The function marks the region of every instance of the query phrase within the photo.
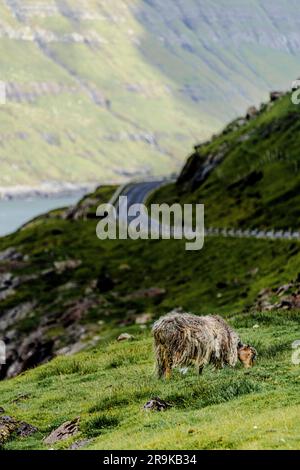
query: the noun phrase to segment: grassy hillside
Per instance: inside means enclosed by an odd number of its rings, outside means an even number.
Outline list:
[[[21,230],[0,240],[0,335],[7,343],[8,362],[0,370],[1,405],[7,414],[37,427],[38,431],[26,439],[13,435],[4,444],[5,449],[47,449],[43,438],[65,421],[80,417],[79,433],[67,441],[55,444],[53,448],[67,448],[75,442],[84,440],[85,449],[299,449],[299,366],[292,362],[292,343],[300,338],[299,282],[300,242],[207,237],[202,251],[186,252],[184,240],[115,240],[99,241],[96,236],[97,221],[95,214],[97,205],[110,199],[116,188],[105,185],[84,198],[76,207],[51,212],[32,221]],[[219,135],[197,149],[186,165],[176,185],[167,186],[153,195],[153,199],[169,202],[204,202],[206,206],[206,224],[220,226],[298,227],[295,212],[298,206],[297,137],[299,109],[291,105],[289,96],[284,96],[273,104],[264,105],[259,114],[250,119],[232,123]],[[200,378],[191,369],[185,376],[176,371],[170,381],[160,381],[155,377],[153,367],[154,359],[150,329],[154,319],[176,307],[198,314],[221,313],[238,332],[244,341],[253,344],[258,352],[257,366],[250,370],[226,368],[218,373],[208,367]],[[173,406],[161,413],[143,411],[143,405],[157,395]],[[199,179],[207,162],[214,163],[217,158],[217,164],[203,183]],[[116,337],[125,332],[134,336],[133,341],[117,342]],[[292,295],[296,306],[289,308],[286,295]],[[282,301],[280,310],[273,307],[278,298]],[[287,284],[297,279],[294,285]]]
[[[224,369],[219,373],[207,368],[201,378],[191,370],[184,376],[176,372],[169,382],[160,381],[153,375],[153,361],[152,342],[148,331],[135,331],[136,339],[130,342],[118,343],[113,340],[88,353],[83,353],[73,357],[61,357],[18,378],[0,383],[1,403],[7,413],[36,426],[40,430],[27,439],[16,438],[6,443],[4,449],[49,449],[42,439],[63,422],[80,416],[80,430],[77,435],[50,447],[55,448],[68,448],[77,440],[90,439],[85,444],[84,449],[299,449],[299,367],[291,364],[291,344],[300,334],[299,314],[295,315],[272,313],[245,317],[241,315],[231,319],[231,323],[236,327],[245,341],[251,341],[260,352],[257,367],[247,371],[239,366],[235,369]],[[152,396],[159,396],[171,404],[172,408],[164,412],[146,412],[141,408]],[[260,328],[254,330],[252,326],[258,323]]]
[[[299,271],[300,246],[293,241],[271,242],[262,240],[207,238],[204,249],[199,252],[186,252],[184,241],[176,240],[123,241],[117,240],[98,241],[95,233],[97,221],[94,214],[97,204],[109,199],[114,188],[103,187],[80,203],[79,209],[88,202],[92,203],[84,216],[66,218],[62,215],[67,212],[55,211],[47,216],[40,217],[15,234],[0,240],[0,252],[13,247],[19,261],[7,258],[0,262],[2,285],[0,308],[2,313],[1,337],[11,337],[11,331],[17,328],[18,334],[13,336],[12,343],[21,351],[27,348],[28,334],[38,334],[34,338],[37,350],[48,351],[47,355],[34,357],[29,364],[13,352],[6,367],[0,373],[5,375],[11,366],[18,371],[50,358],[64,347],[71,348],[75,344],[83,347],[114,336],[127,330],[138,315],[149,312],[154,318],[178,306],[200,313],[220,312],[226,316],[247,309],[251,306],[262,288],[278,286],[296,278]]]
[[[291,94],[286,94],[277,101],[263,105],[257,116],[249,120],[240,119],[229,124],[223,132],[205,144],[198,147],[190,158],[176,184],[164,187],[153,195],[152,201],[192,203],[201,202],[205,204],[206,226],[224,227],[269,228],[286,229],[290,228],[299,229],[300,179],[300,158],[299,154],[300,132],[300,107],[291,103]],[[201,175],[207,163],[219,158],[219,162],[203,181],[197,181],[197,176]]]
[[[9,338],[8,349],[12,346],[20,353],[17,358],[9,353],[9,366],[21,371],[55,355],[87,348],[85,352],[67,357],[61,356],[42,366],[0,383],[1,405],[7,414],[37,427],[39,431],[28,438],[13,436],[4,445],[4,449],[47,449],[42,439],[63,422],[80,416],[79,434],[50,447],[67,448],[76,441],[87,439],[84,449],[142,448],[165,449],[276,448],[299,448],[298,424],[299,404],[299,367],[291,363],[291,344],[300,336],[299,311],[257,312],[249,309],[261,288],[277,286],[295,278],[299,272],[300,246],[293,242],[273,242],[258,240],[207,238],[204,249],[199,252],[185,252],[183,241],[99,241],[95,234],[97,221],[94,217],[96,205],[110,198],[115,188],[103,187],[82,201],[78,208],[89,207],[78,219],[62,218],[64,211],[56,211],[37,219],[15,234],[0,240],[0,252],[11,246],[24,257],[19,261],[7,260],[0,263],[1,275],[10,272],[19,283],[10,295],[0,303],[2,327],[1,338]],[[176,372],[169,382],[160,381],[154,376],[152,342],[150,334],[151,320],[141,326],[136,321],[140,314],[151,313],[153,319],[179,305],[197,314],[217,312],[223,314],[246,342],[251,342],[259,352],[258,366],[247,372],[239,366],[235,370],[227,369],[217,373],[207,368],[202,378],[190,371],[184,376]],[[142,406],[154,396],[160,396],[172,405],[168,411],[161,413],[143,411]],[[165,290],[161,296],[147,297],[140,293],[154,286]],[[12,309],[32,303],[31,307],[20,318],[14,309],[14,322],[10,321]],[[135,336],[133,341],[118,343],[115,338],[124,331]],[[31,363],[22,356],[31,337]],[[69,260],[82,262],[62,269],[62,264]],[[41,354],[50,343],[52,348],[45,357]]]
[[[205,138],[252,103],[259,103],[271,88],[287,88],[298,75],[299,53],[299,29],[294,0],[282,0],[262,6],[258,0],[253,0],[250,5],[234,1],[218,2],[166,0],[121,0],[117,2],[44,0],[37,2],[17,0],[2,2],[0,6],[0,80],[7,83],[7,104],[0,107],[1,122],[0,137],[0,187],[19,184],[34,185],[46,180],[73,181],[118,181],[132,175],[153,173],[166,174],[179,169],[188,148]]]

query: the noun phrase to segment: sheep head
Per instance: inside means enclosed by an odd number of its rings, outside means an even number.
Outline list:
[[[255,361],[257,356],[257,352],[253,346],[247,345],[239,344],[238,349],[238,357],[240,361],[241,361],[245,368],[248,368],[253,367]]]

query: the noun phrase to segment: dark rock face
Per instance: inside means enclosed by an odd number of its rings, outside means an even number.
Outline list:
[[[54,315],[47,315],[37,320],[37,325],[33,332],[28,334],[23,332],[18,329],[19,322],[24,321],[31,318],[31,312],[38,310],[39,306],[34,303],[26,302],[3,312],[0,318],[0,338],[4,341],[6,348],[5,363],[0,364],[0,379],[10,378],[15,376],[26,370],[48,361],[58,354],[72,354],[89,346],[94,346],[99,341],[95,339],[85,343],[80,341],[85,336],[86,330],[81,321],[88,312],[99,304],[97,297],[92,297],[75,300],[65,304],[63,312],[60,310]],[[63,327],[63,336],[59,335],[49,339],[49,331],[53,328],[60,328]]]
[[[21,254],[13,246],[0,253],[0,338],[4,343],[5,347],[0,356],[0,380],[13,377],[31,368],[50,360],[60,351],[64,350],[71,353],[96,344],[96,335],[86,343],[80,341],[86,333],[85,328],[80,322],[87,313],[98,305],[101,299],[94,284],[83,298],[74,298],[68,301],[61,301],[66,291],[75,289],[77,285],[71,282],[64,282],[70,277],[72,272],[81,266],[82,260],[69,258],[62,260],[52,259],[50,266],[41,268],[31,266],[31,261],[28,255]],[[58,309],[55,294],[49,311],[46,305],[42,305],[30,295],[31,281],[42,282],[45,289],[57,290],[56,294],[59,298]],[[63,328],[62,332],[52,335],[48,333],[54,328],[59,331]],[[30,268],[29,274],[20,274],[20,270],[26,269]],[[24,301],[20,300],[24,291],[25,291]],[[17,296],[21,292],[21,297]]]
[[[52,355],[53,342],[44,338],[42,329],[38,329],[34,332],[28,335],[20,332],[16,326],[25,319],[31,317],[34,313],[36,303],[33,299],[32,301],[18,303],[10,308],[2,309],[0,313],[0,338],[5,342],[5,363],[0,365],[0,379],[12,377],[29,368],[37,365],[49,359]],[[13,247],[12,247],[0,253],[0,302],[8,299],[16,294],[19,287],[38,278],[38,274],[22,275],[23,276],[15,275],[15,269],[25,265],[24,261],[29,258],[20,253]]]
[[[17,434],[19,436],[24,438],[29,436],[36,432],[37,432],[37,428],[25,422],[16,420],[16,419],[6,415],[0,415],[0,446],[4,444],[13,434]]]
[[[178,178],[177,183],[179,185],[185,184],[190,182],[194,178],[196,173],[203,167],[204,163],[204,159],[201,159],[200,155],[197,153],[189,157],[181,173]]]
[[[195,148],[196,152],[189,158],[177,180],[177,186],[179,187],[184,191],[189,191],[193,192],[206,180],[209,175],[218,164],[226,157],[227,149],[227,145],[223,144],[216,153],[212,153],[206,156],[201,156],[201,146]]]
[[[4,336],[4,341],[6,344],[6,364],[0,365],[0,379],[13,377],[28,369],[36,366],[52,358],[53,356],[53,349],[54,341],[45,338],[41,329],[32,333],[29,336],[18,339],[16,332],[16,337],[8,338]]]

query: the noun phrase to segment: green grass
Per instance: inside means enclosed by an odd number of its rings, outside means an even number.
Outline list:
[[[26,439],[14,438],[5,444],[5,449],[44,449],[43,438],[65,421],[81,416],[80,435],[53,447],[66,449],[73,441],[83,438],[91,439],[87,449],[266,449],[299,449],[299,390],[300,368],[291,362],[292,343],[300,337],[299,311],[255,312],[250,308],[261,288],[278,286],[296,278],[299,271],[300,246],[297,242],[215,238],[207,238],[203,250],[196,252],[185,252],[183,240],[122,241],[114,240],[99,241],[96,236],[97,219],[92,218],[92,209],[88,220],[68,221],[61,219],[61,210],[37,218],[21,230],[0,240],[0,251],[10,246],[30,256],[28,262],[13,269],[15,275],[39,273],[52,267],[54,262],[69,259],[81,260],[82,264],[75,270],[49,276],[39,275],[37,279],[21,285],[15,295],[0,303],[2,312],[34,297],[37,303],[33,313],[14,326],[25,337],[47,318],[51,318],[51,324],[45,334],[47,338],[55,338],[61,348],[72,341],[60,323],[69,303],[89,298],[98,301],[79,322],[86,328],[86,341],[97,335],[100,339],[97,347],[71,357],[59,357],[20,376],[0,383],[1,403],[7,413],[38,427],[39,432]],[[191,369],[185,377],[176,370],[170,382],[160,381],[155,377],[153,349],[149,323],[144,330],[137,325],[120,326],[120,322],[135,314],[151,312],[155,318],[178,306],[197,314],[220,313],[228,319],[244,341],[252,344],[258,349],[259,359],[256,367],[247,371],[239,367],[216,372],[208,367],[200,378]],[[159,396],[174,405],[164,413],[144,412],[142,407],[152,396]],[[131,299],[130,294],[137,290],[155,286],[166,288],[166,296],[154,299]],[[114,289],[103,294],[90,286],[105,271],[114,281]],[[92,196],[99,203],[109,200],[115,187],[101,187]],[[132,342],[117,343],[116,338],[122,332],[133,334],[136,338]],[[28,399],[12,403],[19,395],[28,395]],[[72,281],[74,288],[61,289]]]
[[[88,449],[295,449],[300,446],[299,427],[300,402],[299,395],[300,368],[291,361],[292,343],[300,337],[299,311],[255,312],[252,307],[260,289],[285,284],[299,275],[300,244],[296,242],[208,237],[201,252],[186,252],[183,240],[99,241],[96,236],[96,206],[110,199],[116,187],[104,186],[90,196],[98,200],[89,210],[87,220],[70,221],[61,219],[62,211],[55,211],[35,219],[13,235],[0,239],[0,251],[12,246],[30,258],[26,262],[14,265],[1,261],[1,272],[11,271],[14,276],[37,274],[36,279],[20,284],[15,294],[0,303],[1,313],[35,298],[35,309],[12,326],[23,339],[44,324],[44,338],[55,340],[57,350],[76,341],[62,323],[66,310],[84,300],[91,301],[91,306],[75,324],[85,329],[84,342],[98,338],[98,345],[73,356],[58,357],[15,378],[0,382],[1,405],[7,414],[35,425],[40,431],[26,439],[12,437],[4,449],[47,449],[42,439],[63,422],[80,416],[80,434],[54,448],[68,448],[75,440],[89,438]],[[0,185],[39,183],[46,173],[49,180],[118,180],[120,165],[125,172],[166,173],[179,167],[188,147],[205,136],[252,103],[259,102],[272,86],[286,87],[286,71],[297,77],[298,57],[254,43],[240,44],[238,53],[222,30],[222,43],[211,43],[209,53],[202,40],[210,35],[198,6],[188,1],[180,12],[172,1],[172,11],[179,17],[166,26],[171,2],[164,2],[159,17],[152,3],[135,1],[135,9],[120,1],[113,13],[125,18],[116,25],[110,22],[111,5],[89,1],[92,10],[104,16],[104,21],[89,20],[76,22],[80,33],[85,34],[92,29],[107,41],[95,48],[85,44],[49,43],[52,60],[34,44],[0,39],[3,60],[0,66],[2,80],[27,84],[33,81],[59,82],[74,86],[76,76],[90,84],[94,83],[111,102],[111,109],[95,106],[82,87],[76,94],[62,93],[58,96],[43,96],[33,105],[10,103],[0,109],[4,143],[0,151],[1,174]],[[298,228],[299,186],[299,108],[292,106],[288,94],[268,110],[265,105],[259,116],[237,130],[233,122],[218,136],[196,150],[193,157],[198,163],[227,145],[226,157],[202,186],[193,191],[188,186],[170,185],[153,194],[149,202],[205,202],[207,226]],[[136,324],[119,325],[140,313],[152,313],[154,319],[178,306],[197,314],[219,313],[228,319],[244,341],[253,344],[258,352],[258,363],[251,371],[238,367],[217,372],[208,367],[200,378],[192,369],[185,376],[176,371],[170,381],[158,380],[155,375],[150,323],[143,328]],[[57,14],[51,17],[34,16],[27,20],[31,27],[41,27],[63,35],[74,32],[74,22]],[[251,1],[257,32],[262,27],[270,33],[287,35],[284,23],[276,28],[256,0]],[[144,412],[143,405],[156,395],[173,405],[164,413]],[[166,294],[158,298],[135,298],[135,291],[157,286],[166,289]],[[160,147],[138,140],[128,140],[120,131],[135,135],[146,132],[155,134]],[[80,266],[62,273],[51,271],[56,261],[81,260]],[[4,5],[0,16],[16,30],[23,26]],[[102,293],[95,283],[104,273],[112,279],[113,289]],[[134,334],[134,341],[118,343],[115,338],[122,332]],[[174,33],[194,48],[193,52],[174,42]],[[247,183],[254,170],[263,174],[251,185]],[[140,85],[140,92],[128,91],[128,84]],[[44,133],[51,135],[52,145],[46,142]],[[228,1],[221,0],[220,7],[228,9]],[[26,141],[20,137],[19,131],[26,132]],[[249,31],[241,18],[242,30]]]
[[[258,350],[259,358],[256,366],[250,370],[245,370],[239,365],[234,369],[227,368],[217,372],[208,367],[200,378],[191,368],[185,377],[176,371],[170,381],[159,380],[154,376],[152,340],[148,331],[139,332],[133,342],[118,343],[114,340],[87,353],[78,354],[74,357],[60,357],[17,378],[0,383],[1,403],[7,413],[37,426],[40,431],[27,439],[13,439],[5,445],[4,449],[46,449],[43,438],[64,421],[80,416],[80,434],[52,447],[57,448],[66,448],[77,439],[92,438],[87,449],[294,449],[299,448],[300,443],[298,418],[300,410],[299,390],[300,368],[291,363],[291,343],[300,336],[299,314],[293,318],[274,313],[261,315],[247,316],[248,326],[244,326],[243,317],[230,319],[231,323],[239,332],[244,341],[250,341]],[[162,413],[144,411],[142,407],[152,396],[159,396],[172,404],[172,408]],[[20,394],[29,395],[27,399],[12,403]],[[260,328],[255,330],[251,327],[259,321]]]
[[[271,107],[264,106],[259,116],[236,130],[234,122],[228,125],[220,135],[197,149],[190,159],[194,160],[199,167],[208,156],[223,153],[225,158],[211,173],[202,185],[191,190],[189,179],[181,184],[165,186],[151,196],[149,202],[166,202],[195,203],[200,202],[205,204],[205,218],[206,226],[223,227],[298,229],[299,225],[298,208],[300,203],[299,143],[300,119],[300,108],[291,103],[291,97],[289,93]],[[225,143],[227,150],[222,149]],[[247,141],[242,140],[246,135]]]

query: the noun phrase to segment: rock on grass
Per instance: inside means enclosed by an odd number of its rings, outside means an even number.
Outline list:
[[[4,444],[14,434],[21,437],[27,437],[36,432],[37,428],[25,422],[16,420],[16,419],[6,415],[0,416],[0,446]]]
[[[79,430],[79,424],[80,418],[78,417],[73,420],[65,422],[56,429],[51,432],[49,436],[44,439],[44,443],[47,444],[53,444],[59,441],[65,440],[77,434]]]

